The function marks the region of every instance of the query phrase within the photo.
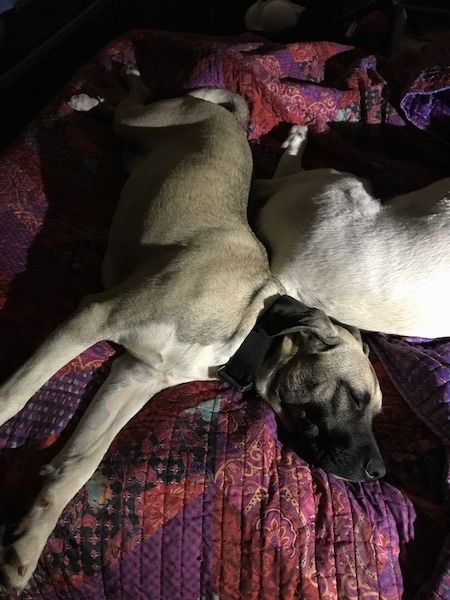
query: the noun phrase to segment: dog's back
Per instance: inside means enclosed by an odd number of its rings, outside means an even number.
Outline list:
[[[177,340],[193,338],[206,345],[234,337],[241,326],[246,332],[263,306],[262,298],[279,292],[279,285],[269,271],[267,253],[252,231],[247,220],[247,206],[252,170],[252,155],[243,126],[248,115],[243,99],[229,92],[204,90],[191,95],[142,106],[137,114],[132,113],[126,101],[117,108],[114,125],[116,133],[124,139],[138,143],[142,149],[124,186],[115,213],[103,266],[104,285],[108,288],[120,285],[133,287],[133,302],[141,307],[140,320],[153,323],[157,321],[176,323]],[[227,312],[221,299],[225,295],[233,297],[233,303],[226,304]],[[120,339],[130,351],[133,346],[133,341]],[[240,267],[240,280],[236,286],[236,265]],[[190,299],[182,311],[180,298]],[[145,297],[152,297],[151,307],[143,309],[148,305]],[[122,304],[121,317],[128,312]],[[131,329],[137,328],[135,316]],[[128,294],[124,294],[124,303],[128,302]],[[225,106],[216,104],[220,99]]]
[[[129,275],[136,265],[147,259],[157,246],[186,246],[195,235],[198,244],[206,234],[220,224],[224,228],[233,227],[243,232],[247,229],[246,214],[252,163],[251,153],[242,124],[238,122],[233,113],[219,105],[190,95],[151,104],[134,117],[118,107],[115,120],[115,131],[121,138],[139,145],[132,170],[125,184],[115,212],[110,235],[110,242],[104,263],[104,283],[107,288],[115,285]],[[117,269],[118,263],[124,265],[123,269]],[[205,90],[202,95],[206,98],[209,90]],[[239,97],[238,105],[246,102]],[[129,227],[122,227],[125,221]],[[240,109],[240,117],[244,109]]]
[[[446,307],[450,283],[450,179],[439,181],[426,188],[394,198],[384,203],[372,197],[362,181],[351,175],[326,169],[302,172],[270,182],[276,191],[261,212],[258,231],[268,243],[272,252],[271,268],[292,295],[312,306],[318,307],[337,320],[367,330],[427,337],[440,337],[450,335],[450,321]]]

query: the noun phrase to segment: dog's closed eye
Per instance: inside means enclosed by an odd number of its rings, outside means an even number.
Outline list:
[[[362,393],[352,388],[346,382],[342,382],[338,388],[341,394],[343,393],[349,399],[351,404],[351,408],[355,408],[359,411],[362,411],[370,405],[371,399],[370,393],[366,392]]]
[[[363,394],[358,393],[352,390],[349,392],[349,396],[354,406],[359,410],[364,410],[370,403],[370,394],[367,393]]]

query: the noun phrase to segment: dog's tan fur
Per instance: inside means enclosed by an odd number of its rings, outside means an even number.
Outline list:
[[[450,336],[450,312],[447,305],[450,286],[450,178],[439,181],[423,189],[395,197],[384,203],[373,197],[366,182],[350,174],[328,169],[302,170],[301,161],[307,142],[307,126],[294,126],[285,145],[286,149],[273,179],[256,181],[255,194],[265,205],[258,218],[257,231],[270,247],[272,272],[280,279],[290,295],[312,306],[318,307],[337,320],[365,330],[429,338]]]
[[[17,538],[5,552],[0,572],[4,585],[21,590],[33,572],[46,541],[65,505],[92,475],[118,431],[160,390],[188,381],[216,378],[218,367],[228,361],[242,343],[260,315],[286,291],[270,271],[266,252],[247,224],[246,211],[253,162],[245,133],[236,117],[215,101],[245,113],[245,102],[231,93],[209,90],[145,106],[148,91],[133,68],[124,72],[130,91],[115,110],[83,94],[71,99],[70,105],[77,110],[102,109],[114,113],[114,132],[123,140],[139,144],[140,152],[133,157],[130,176],[124,187],[115,214],[103,267],[105,292],[87,298],[77,310],[0,389],[0,423],[9,420],[58,369],[95,342],[107,339],[123,345],[127,352],[113,362],[111,373],[98,391],[67,444],[42,472],[42,490],[17,529]],[[332,323],[322,312],[299,304],[285,331],[276,331],[280,339],[257,378],[257,389],[282,417],[299,406],[298,414],[289,417],[289,424],[305,421],[318,443],[326,446],[328,431],[346,431],[348,440],[340,459],[330,456],[320,464],[340,476],[359,480],[379,478],[385,471],[371,429],[372,417],[380,410],[381,396],[377,380],[357,334]],[[311,402],[324,407],[317,423],[309,408]]]

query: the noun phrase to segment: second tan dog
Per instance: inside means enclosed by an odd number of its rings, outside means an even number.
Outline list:
[[[258,234],[269,244],[271,255],[271,268],[291,295],[309,305],[318,307],[337,320],[365,330],[429,338],[450,336],[450,312],[447,307],[450,288],[450,178],[441,180],[423,189],[395,197],[383,203],[373,196],[367,183],[356,176],[331,169],[302,170],[301,160],[307,143],[307,126],[294,126],[284,146],[286,150],[272,180],[258,180],[255,185],[255,192],[260,202],[265,202],[257,226]]]
[[[113,362],[111,373],[98,391],[67,444],[42,471],[42,489],[16,531],[16,538],[3,555],[0,573],[3,585],[21,590],[33,572],[48,537],[65,505],[92,475],[116,434],[153,396],[165,388],[193,380],[223,378],[243,390],[252,383],[288,427],[304,436],[312,462],[343,478],[370,481],[384,475],[385,469],[372,432],[372,421],[381,404],[380,388],[358,333],[333,324],[324,314],[285,295],[285,290],[269,269],[267,253],[247,224],[247,204],[253,161],[244,128],[248,112],[243,98],[223,90],[201,90],[181,98],[146,104],[149,93],[135,69],[127,68],[124,75],[130,91],[115,110],[84,94],[72,98],[70,104],[76,111],[102,110],[114,114],[114,132],[122,139],[139,145],[115,213],[103,267],[104,293],[86,298],[78,310],[50,336],[29,360],[0,387],[0,424],[12,417],[57,370],[88,347],[103,339],[121,344],[127,351]]]

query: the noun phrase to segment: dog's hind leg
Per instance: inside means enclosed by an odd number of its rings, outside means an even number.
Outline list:
[[[114,133],[119,139],[146,147],[154,142],[154,136],[148,134],[152,126],[158,130],[174,124],[174,114],[177,114],[182,102],[180,97],[153,103],[147,103],[152,93],[142,81],[138,68],[130,66],[125,66],[122,70],[122,76],[128,88],[128,94],[120,99],[115,114],[113,128]],[[173,102],[173,111],[166,110],[168,102]]]
[[[140,71],[134,65],[125,65],[122,70],[122,76],[126,83],[128,88],[128,94],[127,98],[141,105],[145,105],[149,101],[151,94],[150,90],[143,82],[141,78]]]
[[[249,108],[245,99],[241,96],[226,89],[218,88],[208,88],[204,87],[188,91],[187,95],[221,105],[232,113],[240,124],[244,129],[247,127],[249,119]]]
[[[16,539],[5,551],[0,564],[0,581],[6,588],[23,589],[35,569],[48,537],[56,525],[62,510],[95,471],[114,438],[123,427],[147,402],[150,398],[167,386],[166,382],[162,374],[126,353],[114,361],[111,372],[93,399],[69,440],[57,456],[41,470],[42,480],[42,488],[27,514],[20,522],[15,534]]]
[[[273,178],[288,176],[303,171],[302,162],[303,154],[307,145],[308,137],[308,127],[303,125],[296,125],[292,126],[288,137],[281,146],[285,150],[279,162]]]

